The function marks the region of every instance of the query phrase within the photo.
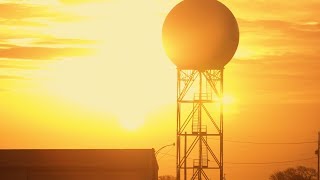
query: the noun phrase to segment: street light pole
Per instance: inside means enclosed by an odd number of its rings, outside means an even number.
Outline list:
[[[171,146],[175,146],[175,143],[171,144],[169,144],[162,147],[155,152],[155,156],[157,157],[157,156],[161,150],[167,147]]]

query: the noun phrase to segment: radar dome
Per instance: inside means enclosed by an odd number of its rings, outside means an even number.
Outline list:
[[[164,22],[162,30],[162,42],[167,55],[176,66],[180,69],[221,69],[231,60],[235,53],[239,42],[239,31],[237,22],[231,11],[223,4],[216,0],[184,0],[174,7],[167,16]]]

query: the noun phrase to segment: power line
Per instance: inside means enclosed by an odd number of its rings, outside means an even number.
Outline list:
[[[292,160],[281,161],[265,162],[224,162],[225,164],[240,165],[267,165],[278,164],[282,164],[298,162],[306,161],[315,159],[318,157],[310,157],[308,158]],[[176,156],[171,154],[165,153],[158,153],[160,154],[164,154],[164,156],[170,156],[174,157]],[[188,157],[188,159],[192,159],[193,161],[193,158]]]
[[[222,141],[235,143],[252,144],[257,144],[274,145],[291,145],[308,144],[314,144],[319,142],[317,141],[311,141],[295,142],[263,142],[249,141],[245,141],[229,140],[226,139]],[[216,139],[210,138],[208,139],[218,140],[220,139]]]
[[[167,155],[171,155],[167,153],[169,153],[174,147],[171,147],[166,153],[163,153],[159,152],[159,154],[163,154],[164,155],[160,157],[158,161],[158,162],[164,157]]]
[[[290,145],[305,144],[310,144],[317,143],[317,141],[313,141],[297,142],[259,142],[247,141],[243,141],[227,140],[223,140],[227,142],[239,143],[254,144],[262,144],[277,145]]]
[[[230,164],[240,165],[253,164],[278,164],[289,163],[298,162],[305,161],[313,159],[316,159],[316,157],[311,157],[309,158],[302,159],[292,160],[282,161],[266,162],[225,162],[223,163]]]

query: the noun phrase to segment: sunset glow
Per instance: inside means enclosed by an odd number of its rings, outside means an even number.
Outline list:
[[[162,25],[167,13],[181,0],[0,0],[0,148],[130,148],[160,148],[164,145],[175,142],[176,118],[176,67],[165,54],[161,39]],[[237,52],[224,71],[224,96],[222,100],[225,105],[225,139],[234,140],[271,142],[304,141],[314,140],[320,127],[320,93],[319,74],[320,62],[320,0],[298,1],[255,1],[237,0],[231,1],[221,0],[234,14],[238,21],[240,32],[240,42]],[[314,144],[292,147],[270,147],[229,142],[226,143],[225,153],[226,169],[227,179],[267,179],[269,174],[286,166],[282,164],[268,168],[256,166],[249,170],[243,165],[232,164],[232,162],[261,162],[308,158],[314,155]],[[160,155],[159,166],[159,175],[171,174],[175,176],[175,147]],[[315,167],[316,161],[302,161],[306,166]]]

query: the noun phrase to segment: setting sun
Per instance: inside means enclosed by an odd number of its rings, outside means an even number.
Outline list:
[[[222,99],[223,104],[227,104],[226,105],[235,103],[235,100],[233,96],[229,95],[224,95]]]
[[[117,1],[115,2],[100,2],[88,4],[75,4],[72,6],[66,6],[55,4],[54,7],[61,7],[60,11],[72,13],[72,16],[79,16],[80,20],[73,22],[54,24],[45,32],[50,32],[56,36],[82,38],[88,38],[92,42],[89,44],[85,43],[81,47],[86,47],[94,50],[94,53],[87,57],[78,57],[62,58],[65,60],[49,63],[41,70],[35,71],[32,75],[44,89],[48,94],[96,111],[105,112],[112,114],[118,118],[120,124],[128,129],[135,129],[141,126],[145,120],[145,116],[152,111],[164,104],[172,102],[172,95],[169,94],[157,96],[157,93],[162,92],[158,87],[160,81],[165,82],[175,73],[169,60],[163,60],[165,57],[161,44],[161,25],[163,17],[160,15],[165,9],[165,4],[155,1],[131,2]],[[33,39],[27,40],[18,40],[20,44],[32,43]],[[141,7],[144,6],[149,6],[138,11],[136,7]],[[143,104],[138,104],[141,98],[144,102]],[[157,70],[152,70],[152,67],[157,67]],[[141,85],[146,83],[150,85]]]

